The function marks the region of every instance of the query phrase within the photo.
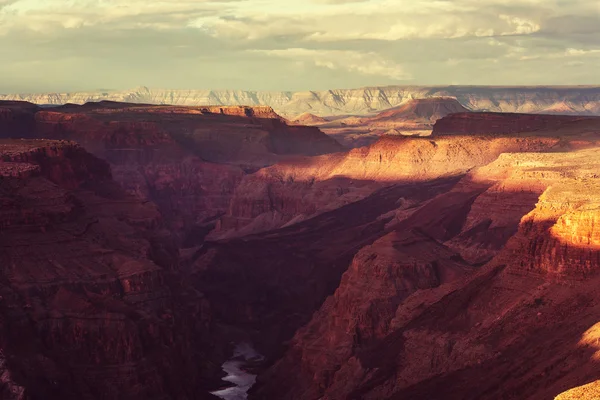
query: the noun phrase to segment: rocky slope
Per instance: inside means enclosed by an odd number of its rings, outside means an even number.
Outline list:
[[[207,398],[207,378],[218,368],[207,360],[208,324],[210,316],[198,294],[191,296],[179,265],[178,251],[161,226],[161,217],[155,205],[127,195],[112,179],[109,164],[88,153],[73,142],[38,140],[1,140],[0,145],[0,360],[2,398],[29,399],[106,399],[125,398],[134,399]]]
[[[284,357],[262,376],[263,385],[256,390],[254,398],[315,399],[400,399],[405,398],[460,399],[498,398],[545,399],[598,378],[595,363],[597,328],[600,308],[595,300],[600,268],[597,225],[600,182],[597,172],[599,149],[595,148],[575,152],[503,154],[496,161],[469,174],[451,191],[435,198],[396,223],[392,232],[357,254],[335,293],[296,335]]]
[[[502,112],[576,114],[586,115],[600,113],[600,90],[597,86],[551,87],[496,87],[474,86],[389,86],[387,87],[375,87],[303,92],[271,92],[228,90],[167,90],[142,87],[133,90],[35,94],[12,94],[0,95],[0,100],[21,100],[39,104],[55,104],[76,103],[81,104],[92,101],[107,100],[138,103],[169,104],[188,106],[219,105],[242,105],[251,106],[264,105],[272,107],[279,113],[290,118],[308,112],[319,116],[340,115],[360,115],[380,111],[399,106],[409,100],[436,97],[454,97],[464,106],[471,110]]]

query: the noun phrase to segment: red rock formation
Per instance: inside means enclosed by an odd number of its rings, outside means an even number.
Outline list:
[[[306,326],[298,331],[286,355],[261,378],[262,384],[255,392],[255,398],[315,399],[402,399],[406,398],[457,399],[499,398],[548,399],[572,387],[596,379],[597,329],[600,307],[593,299],[597,296],[600,264],[596,217],[598,206],[598,149],[568,153],[526,154],[503,155],[495,162],[470,174],[450,192],[439,196],[396,223],[395,233],[360,251],[333,297],[329,298]],[[467,236],[472,247],[475,242],[498,255],[478,271],[460,279],[454,274],[440,275],[439,271],[458,271],[453,265],[465,265],[465,259],[452,254],[453,249],[461,250]],[[504,229],[489,230],[482,236],[472,227],[481,224],[483,204],[493,219],[485,227],[514,227],[515,235],[511,238]],[[452,204],[471,193],[470,205],[462,211],[441,204]],[[494,249],[484,246],[489,242],[507,244]]]
[[[269,107],[191,107],[149,106],[108,102],[68,105],[38,111],[26,103],[10,104],[10,108],[24,112],[31,118],[35,110],[35,125],[22,127],[32,137],[76,140],[94,154],[111,163],[115,179],[130,193],[157,203],[170,228],[181,233],[182,241],[190,233],[200,238],[209,230],[213,221],[226,211],[234,189],[247,169],[253,170],[294,154],[314,155],[339,150],[341,146],[314,127],[289,126]],[[0,136],[13,136],[10,131],[0,131]]]
[[[504,152],[549,150],[560,141],[556,138],[511,138],[461,137],[432,140],[421,138],[385,137],[371,146],[340,153],[311,158],[289,160],[261,170],[254,174],[245,177],[237,188],[228,211],[221,221],[213,237],[228,237],[258,232],[283,226],[299,221],[363,198],[379,188],[397,182],[424,181],[442,176],[454,176],[463,174],[473,168],[490,162]]]
[[[430,138],[383,138],[370,147],[321,156],[287,158],[292,152],[312,152],[329,142],[316,130],[290,126],[261,109],[248,116],[247,107],[225,110],[106,104],[71,106],[37,112],[35,134],[77,139],[110,162],[102,161],[68,141],[8,141],[0,145],[0,395],[37,398],[203,398],[216,359],[204,343],[216,344],[219,352],[230,336],[250,336],[273,364],[260,378],[253,396],[266,399],[547,398],[598,378],[594,361],[598,353],[600,237],[598,230],[598,148],[598,120],[586,119],[559,124],[533,135],[453,136]],[[176,231],[204,224],[229,207],[216,236],[252,235],[204,244],[184,251],[182,268],[176,241],[163,227]],[[239,165],[255,167],[265,156],[286,160],[245,177]],[[112,180],[110,165],[130,195]],[[205,162],[204,153],[227,165]],[[249,142],[238,146],[240,134]],[[296,147],[296,137],[308,147]],[[197,118],[207,125],[195,127]]]
[[[201,299],[193,299],[197,305],[190,307],[185,304],[185,284],[178,268],[178,249],[170,249],[160,230],[161,218],[156,206],[126,195],[111,178],[109,166],[70,141],[0,141],[0,171],[25,170],[24,165],[33,165],[22,174],[3,173],[0,179],[0,367],[2,374],[0,393],[27,398],[82,398],[111,399],[206,398],[206,383],[203,379],[210,370],[199,342],[206,339],[208,315],[200,311]]]
[[[279,350],[279,343],[291,337],[294,331],[306,321],[312,313],[337,286],[341,276],[358,250],[386,233],[386,225],[393,217],[387,214],[399,208],[422,203],[453,186],[457,178],[448,178],[422,183],[406,183],[382,189],[363,199],[297,224],[288,227],[258,235],[220,242],[207,242],[198,254],[194,265],[196,285],[206,294],[213,308],[215,318],[232,325],[261,331],[255,339],[265,355]],[[405,206],[399,205],[399,198],[405,199]]]

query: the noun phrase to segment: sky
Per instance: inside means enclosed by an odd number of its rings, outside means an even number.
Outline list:
[[[195,0],[0,0],[0,93],[60,92],[105,89],[128,89],[140,86],[173,89],[316,90],[370,86],[459,84],[474,85],[555,85],[600,84],[600,0]]]

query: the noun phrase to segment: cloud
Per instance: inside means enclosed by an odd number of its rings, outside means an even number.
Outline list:
[[[403,70],[402,66],[394,62],[385,59],[379,55],[371,52],[365,53],[354,51],[328,50],[314,50],[302,48],[292,48],[283,50],[259,50],[254,52],[263,53],[270,56],[281,57],[304,63],[305,62],[311,63],[318,67],[327,68],[333,70],[344,70],[369,75],[373,75],[385,77],[400,81],[409,79],[412,77]]]
[[[600,3],[596,0],[314,0],[282,3],[277,0],[0,0],[0,92],[23,90],[66,90],[102,87],[125,88],[140,85],[167,87],[284,89],[289,90],[393,84],[409,80],[415,84],[439,84],[450,82],[470,84],[563,83],[596,83],[600,54]]]

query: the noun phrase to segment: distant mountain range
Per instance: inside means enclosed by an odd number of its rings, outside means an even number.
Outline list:
[[[170,90],[141,87],[132,90],[76,92],[69,93],[17,94],[0,95],[0,100],[22,100],[40,104],[60,104],[71,103],[80,104],[92,101],[108,100],[140,103],[186,105],[192,106],[203,105],[264,105],[273,107],[278,113],[289,118],[298,116],[307,112],[319,116],[350,115],[363,115],[377,112],[402,105],[409,100],[436,97],[454,97],[466,108],[476,111],[600,115],[600,86],[529,86],[525,87],[487,86],[390,86],[318,91],[293,92],[287,91],[200,90]]]

